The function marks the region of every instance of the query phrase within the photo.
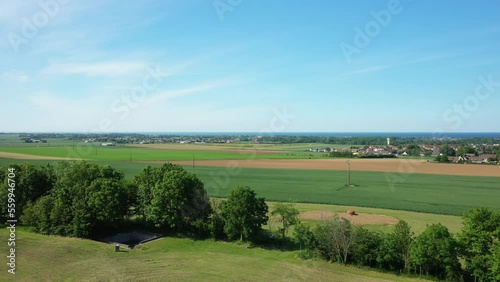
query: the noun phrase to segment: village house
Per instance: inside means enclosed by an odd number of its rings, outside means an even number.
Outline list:
[[[475,156],[474,154],[464,154],[464,155],[456,157],[448,157],[448,161],[456,163],[462,162],[467,163],[481,164],[482,163],[495,163],[497,159],[497,155],[495,154],[483,154],[479,156]]]

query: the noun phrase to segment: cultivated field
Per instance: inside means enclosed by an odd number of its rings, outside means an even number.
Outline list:
[[[75,146],[47,146],[32,144],[28,146],[7,146],[0,142],[0,163],[5,165],[13,161],[20,162],[28,160],[35,163],[55,162],[61,159],[85,159],[102,164],[109,164],[116,168],[125,172],[127,178],[131,178],[148,164],[157,165],[169,161],[180,164],[190,171],[197,174],[204,183],[210,195],[216,197],[225,197],[230,190],[238,185],[248,185],[260,195],[269,200],[317,203],[358,206],[454,215],[461,215],[468,209],[483,206],[499,209],[497,201],[500,197],[500,166],[478,165],[440,164],[419,160],[399,159],[351,159],[351,179],[354,187],[347,188],[347,164],[345,159],[324,158],[318,153],[299,153],[292,151],[284,151],[284,148],[303,149],[307,147],[320,147],[326,144],[263,145],[257,144],[231,144],[209,145],[177,144],[141,145],[129,147]],[[309,155],[322,159],[307,159]]]
[[[500,177],[500,166],[496,165],[472,165],[432,163],[425,161],[410,159],[401,160],[397,159],[351,159],[351,170],[356,171],[366,171],[383,172],[406,173],[437,174],[471,176],[495,176]],[[298,169],[335,170],[347,170],[348,166],[345,159],[293,160],[249,159],[251,160],[238,161],[237,166],[247,168],[275,168]],[[222,160],[211,160],[209,161],[196,161],[196,165],[201,166],[229,166],[228,161]],[[175,161],[176,164],[191,165],[190,161]]]
[[[0,154],[12,153],[37,156],[37,158],[46,157],[81,159],[94,160],[121,161],[161,161],[159,162],[190,160],[194,158],[197,160],[241,160],[264,159],[292,159],[325,158],[324,154],[301,152],[268,152],[253,150],[231,150],[227,149],[219,150],[203,150],[199,151],[182,149],[168,150],[146,149],[134,146],[126,147],[79,146],[45,146],[41,145],[40,147],[32,146],[6,147],[0,147]],[[0,155],[0,157],[8,157],[8,155]]]
[[[60,160],[83,159],[100,164],[108,164],[124,172],[127,179],[131,179],[147,165],[156,166],[168,161],[180,164],[187,170],[196,174],[203,181],[210,197],[226,197],[231,189],[238,185],[247,185],[269,201],[294,201],[300,212],[301,221],[311,226],[336,213],[367,229],[390,232],[399,219],[407,221],[417,235],[429,224],[442,223],[454,234],[462,228],[461,216],[466,210],[483,206],[499,210],[500,188],[500,166],[464,165],[430,163],[423,159],[351,159],[351,175],[352,187],[347,187],[347,159],[330,159],[319,153],[304,152],[309,147],[321,147],[325,144],[274,145],[239,144],[205,145],[173,144],[125,146],[121,147],[81,146],[77,143],[57,141],[48,144],[6,144],[0,140],[0,166],[28,161],[35,164],[55,164]],[[19,273],[15,278],[22,281],[40,280],[127,281],[180,281],[205,280],[234,281],[243,276],[252,277],[251,273],[259,272],[258,280],[359,281],[418,281],[410,279],[319,261],[304,261],[297,259],[297,252],[288,252],[250,248],[246,245],[207,241],[193,241],[188,239],[166,238],[148,244],[141,250],[129,250],[116,254],[110,245],[85,240],[43,236],[22,231],[18,233]],[[344,212],[354,209],[360,215],[348,217]],[[7,235],[4,228],[0,233],[0,240],[4,240]],[[6,244],[0,244],[0,251],[6,251]],[[270,210],[275,203],[269,202]],[[59,268],[65,264],[64,272]]]

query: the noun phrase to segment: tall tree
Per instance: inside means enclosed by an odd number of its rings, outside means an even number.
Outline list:
[[[52,165],[38,166],[28,163],[23,164],[13,164],[8,167],[14,169],[14,173],[15,177],[12,179],[16,182],[11,182],[11,185],[15,183],[14,192],[16,203],[16,213],[18,217],[22,215],[24,209],[29,203],[33,203],[42,196],[47,195],[54,185],[56,177]],[[0,168],[0,202],[6,203],[9,190],[7,175],[7,167],[3,168]],[[5,223],[7,212],[7,205],[0,205],[0,220]]]
[[[257,198],[255,192],[249,186],[238,186],[230,192],[227,200],[222,204],[221,211],[221,215],[224,220],[225,224],[224,230],[228,238],[233,239],[238,237],[242,240],[253,240],[261,229],[261,226],[267,222],[268,218],[268,207],[263,198]]]
[[[79,237],[90,237],[101,229],[123,222],[128,210],[127,191],[123,178],[123,174],[108,166],[101,166],[82,161],[60,163],[55,169],[57,177],[54,187],[48,195],[42,197],[35,203],[27,208],[21,219],[33,227],[35,231],[51,234]]]
[[[169,228],[176,231],[188,231],[193,226],[192,223],[197,222],[195,226],[201,226],[197,220],[200,219],[208,222],[208,218],[211,210],[208,196],[203,184],[195,175],[186,171],[180,166],[167,163],[160,167],[146,167],[139,175],[134,178],[134,183],[137,187],[138,195],[138,203],[140,212],[146,221],[157,227],[164,228]]]
[[[463,156],[465,154],[476,154],[477,152],[474,148],[467,146],[465,146],[458,149],[456,155],[459,156]]]
[[[316,244],[316,239],[315,241],[314,233],[311,231],[309,226],[306,226],[300,223],[295,226],[294,231],[294,241],[299,244],[301,251],[303,247],[308,251],[308,252],[314,248],[315,248]]]
[[[354,234],[354,241],[352,251],[352,257],[354,262],[358,265],[364,265],[372,267],[376,265],[379,250],[383,242],[383,237],[381,233],[375,232],[370,231],[361,227],[356,227]]]
[[[410,247],[412,242],[414,238],[414,234],[411,230],[411,228],[406,221],[400,220],[396,225],[392,235],[396,249],[400,256],[404,264],[404,268],[407,272],[409,270],[410,258]]]
[[[492,255],[496,241],[500,240],[500,212],[495,212],[487,208],[479,208],[468,211],[463,217],[463,228],[458,237],[461,248],[461,255],[465,261],[466,269],[471,272],[473,276],[482,280],[494,279],[491,277],[495,274],[491,273]]]
[[[341,218],[336,214],[330,219],[324,220],[315,228],[314,235],[317,240],[319,249],[328,260],[339,261],[347,264],[349,252],[350,254],[354,240],[353,227],[347,219]]]
[[[455,156],[455,150],[449,146],[448,145],[444,145],[440,147],[439,152],[441,154],[444,156]]]
[[[441,279],[454,280],[459,277],[460,264],[458,260],[457,243],[449,232],[448,229],[440,224],[434,224],[427,227],[425,231],[418,236],[412,244],[410,250],[412,262],[416,265],[420,272],[421,275],[423,270],[427,275],[430,274],[434,275]]]
[[[287,234],[290,227],[300,222],[298,217],[300,213],[298,209],[295,208],[294,204],[277,203],[274,208],[271,214],[278,217],[278,222],[282,223],[282,228],[280,228],[282,235],[283,245],[285,245],[285,239]]]
[[[497,241],[493,247],[492,250],[490,257],[490,265],[491,263],[490,270],[492,275],[491,275],[494,281],[500,281],[500,241]]]

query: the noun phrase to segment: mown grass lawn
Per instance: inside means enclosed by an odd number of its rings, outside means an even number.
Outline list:
[[[450,232],[455,234],[459,232],[463,226],[461,217],[457,216],[414,212],[408,211],[371,208],[352,206],[327,205],[322,204],[295,203],[295,207],[301,212],[312,211],[321,211],[326,213],[324,214],[333,213],[345,214],[347,210],[354,210],[359,214],[364,214],[385,215],[399,220],[403,220],[409,223],[413,231],[418,235],[426,229],[427,225],[440,223],[448,228]],[[386,225],[365,225],[364,228],[375,231],[389,232],[393,230],[394,225]],[[313,226],[319,222],[319,220],[301,220],[307,224]],[[268,202],[269,210],[271,210],[276,202]]]
[[[363,269],[320,261],[305,261],[297,258],[297,251],[268,250],[259,248],[251,248],[245,244],[239,245],[234,243],[205,241],[196,241],[189,239],[165,238],[143,245],[142,249],[127,250],[116,254],[112,245],[86,240],[34,234],[23,230],[17,230],[17,243],[16,247],[17,263],[15,275],[7,273],[7,265],[3,264],[0,276],[0,281],[374,281],[423,281]],[[4,227],[0,232],[0,241],[5,241],[8,234]],[[7,245],[2,243],[0,247],[0,254],[7,254]]]

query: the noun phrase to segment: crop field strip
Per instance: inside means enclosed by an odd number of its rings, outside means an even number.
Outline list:
[[[203,181],[210,196],[215,197],[225,197],[230,190],[238,185],[248,185],[267,200],[288,201],[342,205],[357,206],[453,215],[461,216],[463,212],[471,208],[482,206],[499,209],[498,202],[500,198],[500,177],[484,177],[441,175],[410,173],[398,174],[402,182],[391,183],[386,179],[387,174],[381,172],[351,171],[352,182],[357,186],[346,188],[347,175],[346,171],[326,170],[284,169],[240,168],[237,173],[229,171],[227,167],[208,167],[184,165],[185,169],[196,174]],[[108,164],[124,172],[126,177],[130,179],[147,165],[143,163],[112,161],[96,161],[100,164]],[[0,165],[7,165],[13,162],[21,163],[27,160],[0,159]],[[50,161],[36,160],[31,162],[36,164],[57,163],[57,161]]]
[[[498,209],[498,200],[500,196],[500,166],[437,164],[418,160],[378,159],[365,160],[351,159],[351,177],[355,187],[345,188],[347,180],[346,159],[304,159],[308,153],[275,153],[279,150],[288,147],[303,149],[309,145],[316,147],[323,144],[313,144],[261,146],[271,150],[264,153],[253,153],[262,150],[250,150],[241,144],[202,145],[186,144],[165,144],[143,145],[135,147],[105,147],[93,145],[89,147],[81,148],[74,146],[75,142],[70,141],[64,146],[47,146],[43,145],[19,146],[5,146],[4,139],[0,147],[0,165],[7,165],[13,162],[29,162],[37,164],[58,163],[57,159],[81,157],[100,164],[108,164],[124,172],[126,177],[130,179],[147,165],[157,165],[169,161],[183,165],[188,170],[198,175],[205,185],[211,197],[225,197],[230,189],[238,185],[248,185],[268,200],[331,204],[357,206],[453,215],[461,215],[470,208],[482,206]],[[184,148],[201,148],[201,151],[186,151]],[[310,154],[318,158],[322,154]],[[79,149],[83,154],[75,154]],[[196,161],[193,168],[193,155]]]
[[[250,186],[260,195],[268,200],[316,203],[359,206],[400,210],[405,210],[438,214],[461,215],[468,209],[483,206],[495,209],[500,209],[498,202],[500,198],[500,177],[482,177],[439,175],[408,173],[400,175],[404,181],[390,185],[385,173],[360,171],[352,172],[352,182],[357,186],[351,187],[345,187],[347,175],[345,171],[314,170],[242,168],[240,172],[230,176],[227,168],[207,167],[198,167],[192,168],[185,166],[187,170],[196,173],[204,183],[210,196],[225,197],[231,188],[242,184]]]
[[[37,147],[30,146],[28,147],[0,147],[0,158],[2,152],[37,156],[44,157],[68,158],[73,159],[103,160],[126,161],[173,161],[192,160],[193,156],[197,160],[240,160],[263,159],[295,159],[300,158],[305,159],[310,158],[325,158],[320,154],[311,154],[304,152],[298,152],[294,153],[290,152],[258,154],[251,150],[243,150],[240,152],[211,151],[162,150],[155,150],[145,149],[138,147],[100,147],[96,146],[92,147],[64,146],[47,147],[43,146]]]

